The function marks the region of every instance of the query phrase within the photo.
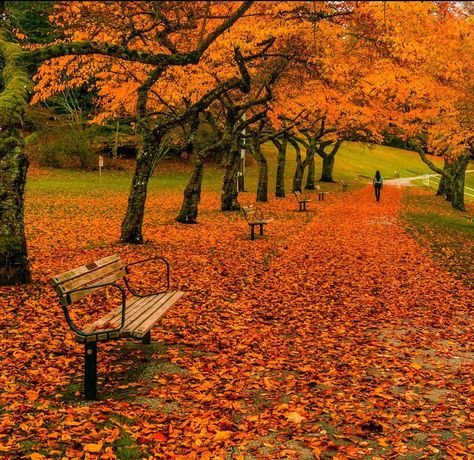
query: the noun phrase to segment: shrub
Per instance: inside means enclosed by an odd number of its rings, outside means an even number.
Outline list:
[[[85,129],[67,126],[60,129],[53,129],[40,132],[35,141],[30,142],[29,149],[33,158],[42,166],[57,168],[76,168],[88,170],[92,169],[96,166],[97,160],[97,156],[95,152],[92,148]]]

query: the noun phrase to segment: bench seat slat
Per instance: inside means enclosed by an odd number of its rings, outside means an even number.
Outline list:
[[[157,300],[155,296],[151,296],[147,298],[142,298],[137,301],[137,308],[139,312],[139,315],[135,315],[132,317],[127,316],[124,328],[123,327],[124,332],[129,331],[133,331],[144,321],[156,310],[157,306],[162,304],[166,302],[173,296],[176,291],[168,291]]]
[[[173,295],[169,298],[157,308],[155,310],[146,320],[134,326],[134,329],[130,331],[131,336],[137,338],[142,338],[153,326],[156,322],[166,315],[168,311],[176,302],[180,298],[185,294],[181,291],[175,291]]]
[[[126,308],[126,318],[124,327],[118,333],[106,334],[99,334],[96,336],[85,337],[77,335],[75,339],[79,342],[87,342],[107,340],[111,338],[118,338],[129,337],[142,338],[153,326],[176,302],[185,293],[182,291],[169,291],[165,293],[142,298],[134,298],[132,303]],[[91,333],[95,330],[100,330],[103,326],[108,325],[107,329],[119,327],[121,322],[121,306],[117,308],[92,324],[87,326],[83,331],[87,333]]]
[[[267,218],[269,219],[259,220],[254,220],[256,221],[249,220],[249,225],[253,225],[266,224],[271,222],[275,219],[271,218]]]
[[[122,307],[117,307],[93,323],[88,325],[84,329],[84,333],[91,333],[97,330],[105,329],[104,325],[109,323],[115,327],[119,327],[121,323]],[[141,300],[140,298],[137,297],[130,299],[126,306],[126,316],[127,320],[133,319],[140,314],[140,305],[137,301]],[[148,298],[149,302],[153,301],[153,297]],[[156,296],[158,301],[160,296]]]

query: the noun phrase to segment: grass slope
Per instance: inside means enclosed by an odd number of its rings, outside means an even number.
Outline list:
[[[403,178],[432,172],[419,158],[416,153],[391,147],[345,142],[335,158],[334,179],[345,179],[355,186],[370,182],[375,170],[379,169],[386,179],[393,178],[396,170]],[[67,170],[33,170],[30,174],[27,188],[29,193],[65,193],[74,195],[87,194],[102,196],[108,192],[127,192],[130,186],[131,173],[123,171],[110,171],[105,169],[100,183],[98,172],[82,172]],[[179,163],[175,161],[163,161],[158,164],[154,177],[150,180],[150,193],[159,190],[184,190],[191,171],[191,165]],[[224,169],[210,164],[205,169],[203,184],[203,191],[220,191]],[[276,163],[277,152],[271,143],[264,146],[269,165],[269,193],[273,194],[275,185]],[[258,173],[256,162],[248,156],[245,180],[246,190],[252,192],[256,190]],[[293,149],[289,147],[286,166],[286,191],[290,192],[295,166],[295,154]],[[316,156],[316,179],[320,177],[321,159]],[[326,189],[338,188],[335,184],[324,185]],[[435,159],[437,164],[442,165],[441,160]]]
[[[474,266],[473,262],[474,246],[474,220],[471,212],[465,213],[454,210],[448,202],[422,189],[409,189],[405,195],[403,205],[404,211],[402,215],[406,228],[423,246],[427,248],[431,256],[447,269],[455,274],[456,278],[461,279],[467,284],[474,287]]]

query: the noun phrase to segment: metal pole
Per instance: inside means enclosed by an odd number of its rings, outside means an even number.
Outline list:
[[[244,178],[245,172],[245,152],[246,154],[245,145],[246,141],[245,136],[246,132],[245,128],[241,131],[242,137],[242,147],[240,151],[240,160],[241,164],[240,173],[238,177],[238,187],[239,191],[245,191],[245,182]],[[245,112],[242,116],[242,120],[245,122],[246,121],[246,117]]]
[[[86,341],[85,346],[85,354],[84,377],[84,395],[86,400],[95,400],[97,397],[97,342],[93,342],[87,343]]]
[[[101,169],[102,171],[103,163],[103,156],[100,155],[99,158],[99,181],[101,185],[102,180]]]

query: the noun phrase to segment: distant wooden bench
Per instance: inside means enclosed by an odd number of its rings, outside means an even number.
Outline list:
[[[167,260],[161,257],[156,257],[129,264],[125,264],[118,255],[113,255],[65,272],[51,278],[49,282],[56,290],[68,324],[76,334],[76,340],[85,344],[84,395],[86,399],[96,399],[97,393],[97,342],[109,341],[126,337],[141,339],[144,344],[149,344],[151,339],[150,330],[185,293],[178,290],[170,290],[170,266]],[[71,318],[70,311],[70,305],[87,295],[106,287],[118,290],[121,305],[93,323],[86,326],[82,330],[75,325]],[[155,260],[165,264],[166,272],[166,289],[152,294],[142,295],[134,291],[127,278],[132,266]],[[126,290],[132,295],[128,299]]]
[[[273,218],[264,217],[262,210],[252,205],[251,206],[241,207],[245,218],[250,227],[251,233],[251,240],[255,240],[255,226],[259,226],[260,230],[260,235],[264,235],[264,226],[273,221]]]
[[[317,185],[315,188],[315,190],[318,194],[318,199],[319,201],[324,200],[327,193],[321,189],[321,186]]]
[[[294,191],[294,194],[297,201],[299,205],[299,211],[306,211],[306,204],[312,201],[310,199],[304,195],[300,194],[302,193],[298,191]]]
[[[339,182],[340,182],[342,189],[343,192],[347,191],[347,190],[349,186],[349,184],[348,183],[341,179]]]

